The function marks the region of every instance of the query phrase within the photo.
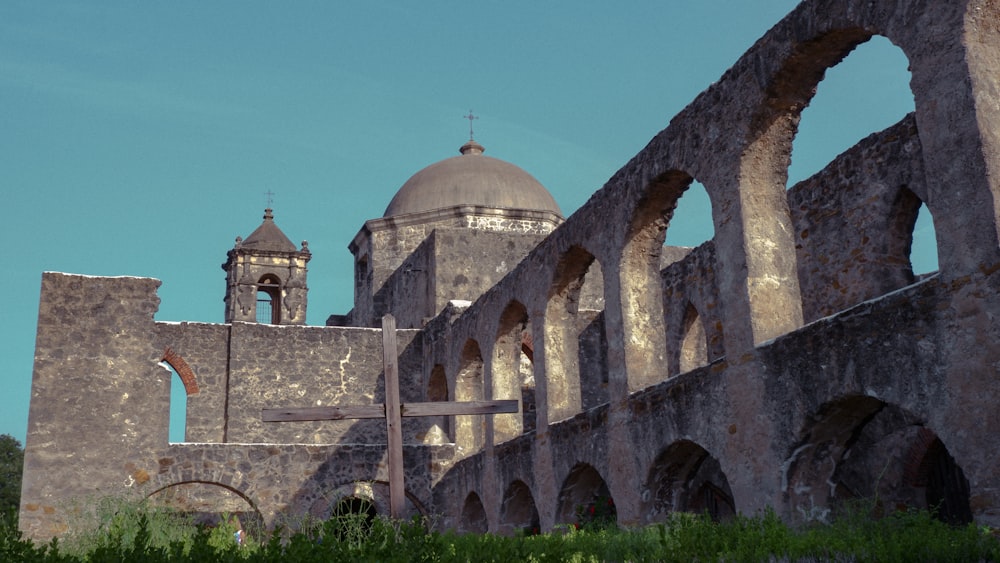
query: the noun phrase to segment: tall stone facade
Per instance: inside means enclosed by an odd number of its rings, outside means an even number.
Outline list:
[[[447,258],[457,240],[488,236],[459,225],[438,225],[408,239],[387,270],[375,275],[375,235],[363,234],[351,250],[369,248],[360,297],[345,326],[283,327],[252,323],[176,324],[155,321],[157,280],[44,274],[20,521],[31,537],[59,535],[71,521],[63,503],[71,497],[127,491],[193,510],[234,507],[271,525],[289,514],[325,515],[343,499],[368,498],[386,512],[385,435],[367,421],[264,424],[257,417],[263,407],[381,401],[378,329],[366,328],[383,309],[408,319],[399,334],[403,401],[524,398],[516,415],[408,419],[404,428],[408,513],[434,513],[441,528],[508,533],[530,525],[550,529],[599,497],[612,497],[621,525],[652,523],[677,510],[706,510],[718,518],[772,508],[788,520],[823,520],[846,498],[877,497],[885,509],[934,506],[943,520],[1000,526],[1000,472],[993,456],[999,431],[1000,223],[1000,6],[995,2],[806,0],[767,33],[567,220],[525,247],[524,258],[477,282],[490,285],[444,303],[431,288],[450,276],[428,273],[423,286],[398,278]],[[916,112],[861,141],[814,176],[786,190],[787,167],[798,118],[826,69],[874,34],[885,35],[909,57]],[[713,207],[714,239],[690,252],[662,247],[676,201],[695,177],[707,188]],[[188,442],[169,445],[166,434],[170,372],[158,364],[163,358],[198,382],[188,390]],[[940,271],[916,278],[907,256],[919,205],[934,217]],[[428,210],[407,208],[382,218],[387,229]],[[418,309],[402,311],[409,292],[423,293]]]

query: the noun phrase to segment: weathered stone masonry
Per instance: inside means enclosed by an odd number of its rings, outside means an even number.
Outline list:
[[[879,496],[885,508],[938,505],[942,519],[1000,526],[1000,472],[997,468],[999,328],[1000,58],[1000,4],[990,1],[805,1],[775,26],[570,217],[472,303],[439,304],[426,324],[417,311],[403,311],[419,329],[399,331],[404,400],[532,397],[535,411],[483,419],[408,420],[405,427],[408,511],[439,513],[441,527],[504,532],[571,521],[576,507],[600,497],[613,497],[620,524],[656,522],[672,510],[707,510],[716,517],[773,507],[787,519],[823,519],[843,498]],[[363,421],[262,426],[258,409],[302,401],[377,402],[381,399],[378,330],[366,328],[154,323],[157,280],[44,274],[20,523],[32,537],[49,537],[66,529],[61,501],[69,496],[131,489],[157,498],[186,485],[222,489],[269,523],[288,513],[328,514],[332,503],[359,495],[385,505],[382,429]],[[867,137],[813,177],[786,191],[787,167],[797,121],[825,70],[874,34],[887,36],[909,59],[916,112],[891,128]],[[704,185],[712,202],[715,239],[687,253],[662,247],[676,201],[694,178]],[[184,358],[196,375],[200,391],[188,401],[188,439],[202,443],[167,444],[169,371],[158,365],[167,346]],[[937,236],[939,273],[916,280],[907,259],[913,222],[921,202],[931,211]],[[381,286],[368,274],[369,290],[354,314],[372,317]]]

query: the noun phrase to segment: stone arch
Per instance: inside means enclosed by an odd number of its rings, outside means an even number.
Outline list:
[[[353,481],[313,491],[311,496],[303,506],[303,510],[310,516],[322,521],[338,514],[338,509],[342,514],[345,509],[355,513],[359,510],[366,514],[390,514],[390,497],[388,481],[373,480],[369,481]],[[427,507],[409,490],[404,490],[405,502],[404,514],[428,515]]]
[[[492,399],[521,399],[521,412],[517,413],[494,415],[494,442],[499,443],[514,438],[523,432],[523,421],[528,415],[524,397],[529,389],[532,395],[534,391],[533,373],[529,371],[532,367],[531,356],[523,353],[526,344],[530,346],[531,340],[530,324],[526,306],[513,299],[501,314],[493,350],[492,373]]]
[[[265,523],[263,514],[251,497],[235,487],[214,481],[193,479],[177,481],[161,486],[147,494],[145,498],[151,502],[169,507],[175,510],[192,515],[196,521],[207,524],[216,524],[220,522],[221,514],[226,513],[239,519],[240,524],[253,535],[264,530]]]
[[[520,480],[516,480],[508,486],[503,495],[500,513],[500,526],[499,533],[507,535],[514,535],[521,532],[527,535],[536,534],[540,531],[540,519],[534,498],[528,485]]]
[[[969,485],[962,470],[948,452],[944,444],[922,419],[900,407],[869,396],[849,395],[824,404],[807,422],[800,441],[793,447],[785,464],[782,485],[793,518],[801,520],[825,520],[843,501],[862,498],[878,514],[909,508],[930,509],[940,508],[937,517],[950,522],[967,523],[972,521]]]
[[[1000,65],[991,54],[1000,43],[997,27],[980,24],[1000,18],[1000,7],[982,2],[945,4],[925,2],[884,7],[862,2],[845,2],[832,9],[820,4],[804,4],[769,32],[778,42],[751,51],[757,60],[775,59],[779,62],[761,78],[763,86],[750,103],[755,106],[746,136],[750,141],[741,155],[737,190],[724,205],[738,209],[740,221],[726,227],[727,232],[716,239],[734,253],[742,243],[744,263],[735,262],[722,291],[732,295],[746,287],[750,290],[747,306],[755,344],[802,326],[802,319],[795,316],[796,288],[786,209],[778,193],[786,183],[791,147],[803,108],[809,103],[827,69],[839,63],[852,49],[879,33],[903,49],[910,68],[922,149],[930,186],[928,204],[938,220],[939,257],[952,266],[948,277],[963,275],[996,262],[1000,183],[988,172],[1000,151],[996,136],[985,133],[1000,127],[1000,111],[995,103],[982,103],[984,99],[995,100],[995,81]],[[754,64],[750,55],[740,63]],[[978,37],[969,43],[968,33]]]
[[[468,339],[465,343],[461,352],[459,372],[456,377],[454,397],[456,401],[472,401],[483,400],[483,371],[484,363],[478,342],[473,339]],[[484,417],[479,415],[454,416],[455,440],[456,445],[467,455],[477,452],[484,446]]]
[[[996,76],[1000,75],[1000,63],[994,55],[1000,46],[1000,28],[984,23],[1000,21],[1000,4],[983,1],[943,3],[927,0],[890,6],[877,6],[856,0],[845,2],[838,19],[841,28],[821,35],[816,41],[850,28],[884,36],[902,49],[908,60],[924,163],[928,178],[928,197],[923,200],[935,217],[940,271],[949,279],[966,275],[997,261],[1000,202],[1000,176],[996,172],[1000,164],[1000,139],[992,132],[1000,130],[1000,107],[997,103]]]
[[[911,272],[916,280],[920,280],[938,271],[937,234],[933,217],[928,206],[921,201],[916,215],[916,219],[909,238],[910,243],[908,258]]]
[[[557,523],[571,524],[577,522],[582,511],[598,502],[610,502],[613,507],[613,498],[605,481],[594,467],[586,463],[578,463],[569,472],[563,482],[558,498],[555,519]]]
[[[730,247],[726,254],[741,256],[746,272],[745,290],[754,345],[798,328],[803,325],[803,318],[792,223],[785,189],[793,144],[802,109],[807,106],[826,70],[837,64],[859,44],[869,39],[873,33],[860,27],[848,27],[824,33],[809,41],[798,43],[769,82],[766,92],[751,121],[749,134],[751,141],[741,156],[738,178],[739,188],[735,195],[741,220],[725,227],[728,245],[742,245],[742,252]]]
[[[896,192],[891,208],[887,232],[885,254],[891,259],[897,260],[904,264],[903,283],[899,287],[913,283],[916,278],[911,257],[914,240],[914,231],[918,218],[922,209],[929,211],[919,196],[905,186],[901,186]],[[933,216],[931,216],[931,228],[933,231]],[[893,287],[888,290],[897,289]]]
[[[703,320],[698,311],[692,303],[688,302],[680,329],[680,340],[678,364],[680,374],[708,364],[708,350],[706,333]]]
[[[666,379],[666,330],[664,324],[663,283],[660,275],[666,233],[679,200],[694,178],[683,171],[672,170],[662,174],[649,183],[632,216],[625,246],[621,257],[620,272],[621,302],[624,333],[623,343],[629,390],[633,391]]]
[[[868,136],[818,173],[796,185],[788,194],[790,206],[795,209],[797,262],[804,320],[810,322],[904,287],[916,281],[910,259],[916,224],[923,205],[920,194],[926,194],[925,175],[915,121],[912,114],[891,127]]]
[[[426,400],[433,402],[444,402],[449,400],[448,384],[444,366],[436,363],[431,370],[426,387]],[[421,441],[426,444],[439,444],[451,441],[452,437],[448,417],[444,416],[428,417],[427,424],[428,430],[420,437]]]
[[[176,443],[187,441],[187,422],[188,398],[199,393],[199,388],[196,376],[193,370],[183,357],[168,346],[164,351],[161,360],[163,366],[171,372],[171,376],[176,376],[182,387],[182,391],[174,386],[174,377],[171,377],[171,385],[169,419],[169,442]]]
[[[557,264],[554,278],[550,287],[546,307],[544,327],[545,373],[547,419],[549,423],[567,418],[579,412],[582,406],[579,354],[580,334],[594,319],[579,316],[581,289],[595,259],[594,255],[582,247],[574,245],[565,252]]]
[[[483,534],[487,532],[489,527],[487,515],[484,507],[479,495],[474,492],[470,492],[463,503],[462,511],[458,529],[459,533],[468,533]]]
[[[354,270],[354,284],[355,302],[360,303],[366,294],[371,292],[372,270],[369,265],[370,261],[367,253],[357,255]]]
[[[367,498],[358,496],[351,496],[340,499],[334,507],[332,514],[334,516],[342,516],[354,514],[360,514],[365,516],[369,521],[377,516],[378,512],[373,501]]]
[[[927,509],[931,510],[938,518],[952,525],[965,525],[973,521],[970,503],[970,492],[969,483],[964,474],[939,437],[927,428],[921,428],[916,440],[912,442],[904,474],[907,484],[915,488],[922,488]]]
[[[692,180],[688,187],[681,194],[671,215],[669,227],[665,234],[664,244],[667,249],[684,250],[689,250],[710,241],[714,238],[715,227],[711,211],[711,200],[704,185],[696,180]],[[662,262],[673,261],[676,255],[672,255],[666,250]]]
[[[534,341],[530,319],[522,336],[521,348],[522,358],[519,366],[520,370],[521,388],[522,432],[527,433],[535,430],[537,423],[537,409],[536,386],[534,371]]]
[[[282,310],[281,299],[283,289],[281,279],[273,273],[268,273],[261,276],[256,285],[257,289],[256,306],[256,320],[259,323],[272,324],[281,324],[281,314]]]
[[[657,456],[648,470],[642,497],[641,512],[645,522],[664,521],[671,512],[685,512],[706,513],[715,521],[730,519],[736,512],[732,490],[718,460],[697,443],[689,440],[680,440],[670,445]]]
[[[793,144],[787,184],[789,188],[800,181],[815,175],[840,155],[874,132],[890,128],[914,110],[914,100],[906,54],[884,36],[876,34],[861,42],[840,61],[826,69],[807,106],[802,109]]]
[[[371,531],[374,521],[379,516],[374,500],[361,496],[348,496],[340,499],[333,507],[328,519],[349,523],[349,530],[356,526],[367,532]],[[338,526],[335,530],[336,537],[341,541],[345,540],[350,532]]]

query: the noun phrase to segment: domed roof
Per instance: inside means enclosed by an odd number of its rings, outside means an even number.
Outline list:
[[[507,209],[524,209],[552,212],[562,218],[561,211],[552,196],[536,179],[519,167],[504,161],[482,155],[485,149],[473,139],[460,148],[461,155],[449,158],[430,165],[415,174],[403,184],[386,209],[384,217],[465,205]]]
[[[263,223],[244,240],[242,241],[241,246],[261,250],[289,252],[296,252],[297,248],[273,221],[273,214],[271,208],[266,208]]]

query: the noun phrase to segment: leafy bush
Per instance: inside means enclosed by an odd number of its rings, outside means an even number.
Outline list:
[[[586,505],[578,505],[575,510],[576,516],[576,521],[575,525],[576,529],[599,530],[609,528],[613,528],[617,526],[617,511],[613,499],[609,496],[600,495]]]
[[[7,517],[8,513],[15,513],[19,510],[24,452],[20,442],[9,434],[1,434],[0,439],[0,517]]]
[[[772,510],[758,517],[739,516],[726,523],[715,523],[706,515],[675,513],[665,522],[635,529],[619,529],[614,526],[561,525],[547,534],[510,537],[430,531],[427,520],[392,521],[364,514],[342,513],[322,522],[309,522],[293,531],[289,528],[275,530],[267,538],[251,537],[241,546],[232,535],[238,530],[233,521],[223,516],[223,524],[212,528],[195,526],[187,517],[145,503],[114,499],[96,500],[89,514],[91,529],[65,540],[38,546],[23,538],[9,519],[0,519],[0,561],[88,562],[107,561],[216,561],[232,562],[309,561],[457,562],[474,561],[594,561],[882,561],[1000,561],[1000,542],[991,530],[975,526],[951,527],[924,511],[901,512],[875,520],[865,508],[846,510],[830,524],[792,527],[782,522]]]

